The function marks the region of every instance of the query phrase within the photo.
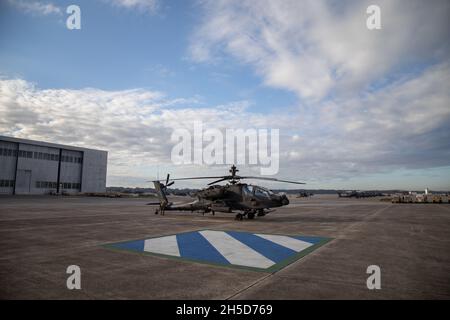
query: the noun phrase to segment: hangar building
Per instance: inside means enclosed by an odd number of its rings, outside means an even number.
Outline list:
[[[8,137],[0,135],[0,194],[46,194],[54,192],[59,193],[106,192],[107,155],[107,151],[97,150],[37,141]]]

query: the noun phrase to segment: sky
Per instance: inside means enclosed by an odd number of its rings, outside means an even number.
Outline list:
[[[0,2],[0,134],[10,136],[108,150],[108,186],[150,186],[147,181],[170,173],[174,177],[221,175],[227,172],[227,165],[176,165],[171,160],[171,134],[178,128],[192,128],[194,121],[200,121],[209,129],[280,129],[280,155],[279,172],[273,177],[306,182],[305,188],[367,189],[450,190],[450,2],[444,0],[298,1],[195,0],[191,1],[135,0],[60,1],[50,0],[5,0]],[[81,11],[81,30],[71,30],[66,27],[67,6],[77,4]],[[381,29],[369,30],[366,26],[367,6],[377,4],[381,10]],[[260,173],[258,166],[242,165],[239,173],[256,175]],[[203,181],[178,182],[174,187],[202,187]],[[275,183],[258,183],[273,189],[298,187]]]

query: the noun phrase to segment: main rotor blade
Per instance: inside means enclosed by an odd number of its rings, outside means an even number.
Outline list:
[[[305,184],[307,183],[291,181],[286,180],[282,180],[274,178],[263,177],[249,176],[242,176],[244,177],[240,177],[240,179],[254,179],[263,180],[272,181],[288,183],[297,184]]]
[[[227,177],[223,178],[222,178],[218,180],[214,181],[210,183],[208,183],[208,185],[212,185],[222,181],[229,180],[229,178]]]
[[[224,178],[224,176],[213,176],[209,177],[192,177],[182,178],[170,179],[170,181],[190,180],[201,179],[213,179]],[[152,182],[157,181],[164,182],[167,180],[165,179],[158,179],[160,180],[155,180],[145,181],[148,182]]]
[[[171,179],[172,181],[179,180],[177,181],[182,180],[188,180],[205,179],[216,179],[220,178],[221,179],[225,177],[223,176],[211,176],[209,177],[191,177],[181,178]]]

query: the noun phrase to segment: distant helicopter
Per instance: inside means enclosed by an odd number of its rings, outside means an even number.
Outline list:
[[[259,186],[244,183],[240,183],[240,180],[247,179],[255,179],[281,182],[297,184],[306,184],[301,182],[297,182],[265,177],[245,176],[239,176],[235,173],[239,172],[234,164],[229,171],[230,175],[223,176],[203,177],[197,177],[170,179],[170,175],[168,174],[164,184],[159,180],[152,181],[159,199],[159,207],[154,213],[164,215],[165,211],[169,210],[178,211],[201,211],[204,213],[226,212],[231,213],[235,211],[241,211],[235,215],[237,220],[242,220],[245,216],[249,219],[254,219],[256,215],[261,217],[272,211],[267,209],[289,205],[289,200],[285,194],[276,194],[270,190]],[[207,184],[211,186],[198,191],[193,195],[198,198],[193,202],[178,204],[174,204],[168,201],[165,190],[170,186],[174,184],[176,180],[192,180],[194,179],[219,179]],[[228,181],[227,185],[215,185],[223,181]]]

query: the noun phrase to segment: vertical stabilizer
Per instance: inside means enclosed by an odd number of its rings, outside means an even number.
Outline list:
[[[161,206],[162,207],[164,207],[168,204],[168,200],[164,190],[166,188],[158,181],[153,181],[155,188],[155,190],[158,196]]]

